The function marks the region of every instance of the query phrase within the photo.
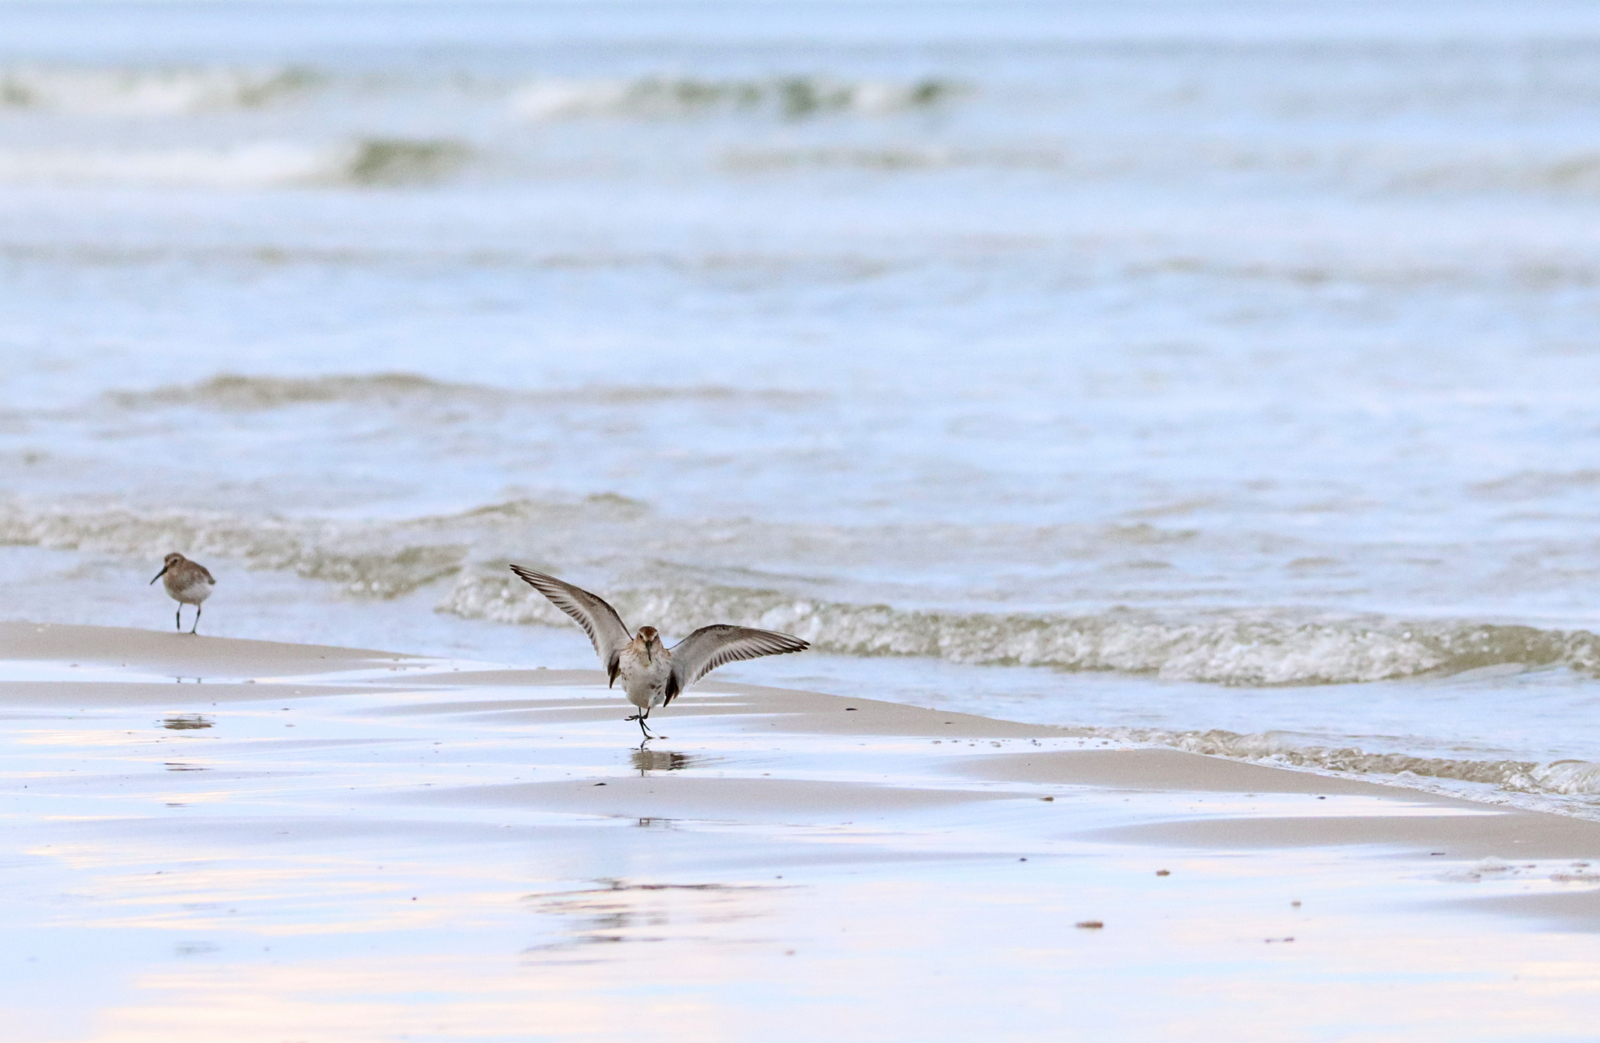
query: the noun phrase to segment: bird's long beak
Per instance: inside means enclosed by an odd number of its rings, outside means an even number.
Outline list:
[[[169,566],[164,566],[164,568],[151,580],[149,585],[153,585],[155,581],[160,579],[168,570]]]

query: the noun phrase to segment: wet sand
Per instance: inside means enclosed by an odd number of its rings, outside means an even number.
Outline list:
[[[0,990],[0,1040],[186,1041],[987,1039],[1590,1039],[1600,1004],[1600,824],[1162,749],[1117,749],[1055,729],[807,692],[707,682],[658,715],[659,740],[641,750],[625,704],[594,671],[490,669],[386,653],[113,629],[0,623],[0,921],[6,929]]]

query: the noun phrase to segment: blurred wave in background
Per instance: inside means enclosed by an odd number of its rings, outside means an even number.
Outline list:
[[[712,620],[776,627],[813,640],[821,654],[727,670],[734,677],[936,704],[1315,768],[1382,773],[1586,814],[1600,812],[1600,411],[1600,9],[1588,4],[1178,0],[1122,3],[210,3],[0,4],[0,584],[10,617],[162,627],[168,610],[143,582],[173,548],[206,561],[223,582],[204,622],[213,634],[358,644],[475,659],[590,666],[583,634],[505,572],[516,559],[611,596],[629,619],[680,634]]]

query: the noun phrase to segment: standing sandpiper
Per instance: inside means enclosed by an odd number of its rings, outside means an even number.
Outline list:
[[[736,661],[806,650],[810,645],[802,639],[771,631],[720,624],[700,628],[668,650],[655,627],[642,626],[633,637],[613,607],[600,597],[548,575],[511,564],[511,570],[576,621],[588,634],[608,675],[608,687],[621,678],[627,698],[640,712],[625,719],[638,722],[646,740],[653,738],[645,725],[652,708],[669,704],[681,691],[719,666]]]
[[[194,604],[197,610],[191,633],[196,633],[203,603],[211,594],[216,581],[205,567],[187,559],[180,553],[172,552],[165,557],[163,569],[151,580],[151,584],[165,576],[164,586],[169,595],[179,603],[176,616],[176,627],[181,633],[181,610],[183,604]]]

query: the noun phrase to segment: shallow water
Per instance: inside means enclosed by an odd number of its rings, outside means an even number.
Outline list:
[[[168,549],[191,551],[223,579],[203,626],[214,634],[337,642],[498,661],[588,665],[582,635],[507,577],[506,560],[541,566],[613,597],[629,618],[677,634],[714,619],[772,626],[808,637],[824,655],[744,665],[729,676],[949,705],[1323,768],[1411,773],[1585,808],[1599,788],[1600,737],[1593,720],[1600,431],[1594,423],[1600,17],[1587,5],[1221,3],[586,6],[351,4],[8,7],[0,17],[0,543],[0,579],[16,617],[167,626],[168,602],[144,585]]]

